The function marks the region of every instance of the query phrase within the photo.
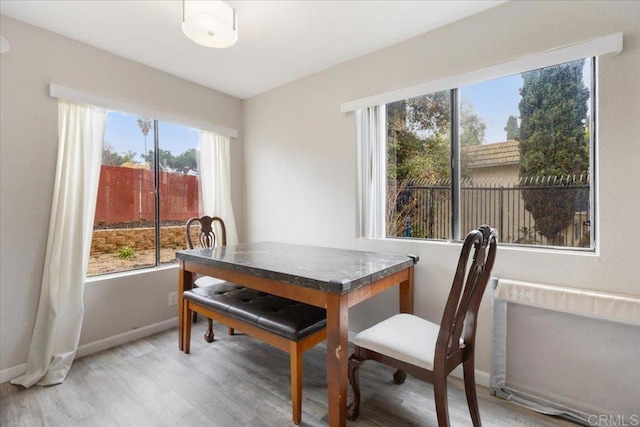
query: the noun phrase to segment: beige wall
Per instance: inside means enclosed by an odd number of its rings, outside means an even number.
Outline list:
[[[624,32],[624,51],[619,55],[602,57],[599,62],[597,178],[598,202],[598,252],[593,254],[535,249],[500,248],[494,274],[499,277],[640,296],[640,264],[635,261],[636,245],[632,228],[639,218],[640,194],[636,183],[640,181],[640,152],[638,120],[640,116],[640,2],[589,1],[573,2],[516,1],[511,2],[403,43],[375,52],[252,98],[244,102],[246,189],[246,223],[248,240],[271,240],[415,254],[421,257],[416,273],[416,313],[433,321],[439,321],[460,250],[459,244],[416,241],[384,240],[356,240],[355,187],[355,122],[353,114],[340,114],[339,103],[500,63],[526,55],[620,31]],[[395,293],[390,293],[352,308],[350,314],[350,330],[357,331],[397,311]],[[477,361],[477,369],[486,372],[490,370],[491,326],[491,297],[488,291],[481,308]]]
[[[421,255],[416,274],[416,313],[438,322],[459,252],[459,244],[391,240],[373,241],[355,239],[355,116],[338,112],[341,102],[499,63],[524,55],[623,30],[626,46],[623,54],[601,58],[598,85],[598,211],[599,253],[591,254],[500,248],[495,272],[496,276],[582,288],[640,295],[640,266],[632,257],[636,249],[630,228],[640,211],[640,193],[633,183],[640,182],[640,149],[637,119],[640,115],[640,29],[640,2],[519,2],[507,4],[392,47],[367,55],[243,102],[124,59],[2,16],[0,28],[11,44],[11,52],[0,56],[0,370],[25,363],[39,295],[52,194],[57,142],[57,102],[47,96],[47,86],[51,82],[161,110],[241,129],[242,139],[232,144],[232,187],[241,240],[274,240]],[[174,268],[90,282],[87,287],[81,344],[90,343],[176,316],[175,309],[166,308],[167,293],[175,289],[176,272]],[[350,329],[356,331],[396,311],[397,298],[392,292],[351,309]],[[481,309],[477,367],[487,373],[490,365],[491,306],[488,293]]]
[[[1,32],[10,42],[11,50],[0,57],[0,183],[1,193],[0,234],[1,238],[0,263],[0,370],[14,367],[25,363],[39,297],[48,229],[57,152],[57,100],[48,96],[48,84],[53,83],[150,108],[238,129],[242,126],[242,104],[239,100],[119,57],[1,15]],[[85,315],[80,345],[90,343],[176,317],[178,308],[167,306],[167,294],[176,290],[177,269],[171,268],[156,271],[92,281],[86,286]],[[232,140],[232,188],[237,223],[243,224],[243,156],[241,139]]]
[[[490,167],[477,167],[469,169],[469,178],[482,181],[486,180],[487,182],[491,181],[495,182],[496,181],[504,183],[506,185],[513,185],[519,178],[520,173],[518,164],[511,165],[505,165]]]

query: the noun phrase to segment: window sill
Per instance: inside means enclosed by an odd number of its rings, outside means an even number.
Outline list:
[[[498,241],[500,251],[527,253],[534,253],[560,255],[596,257],[600,256],[598,248],[576,248],[554,247],[529,246],[514,244],[502,244]],[[381,238],[358,237],[359,240],[367,240],[379,242],[387,241],[393,244],[408,244],[449,246],[454,245],[462,246],[462,241],[442,240],[431,240],[415,238],[395,238],[391,237]]]
[[[174,269],[178,269],[180,265],[176,264],[167,264],[159,266],[147,268],[143,268],[134,270],[130,270],[122,272],[118,272],[105,274],[95,276],[87,277],[85,283],[89,284],[90,283],[98,282],[132,276],[141,275],[152,273],[165,270]]]

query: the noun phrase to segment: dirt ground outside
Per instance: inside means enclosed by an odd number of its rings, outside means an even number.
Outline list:
[[[134,256],[128,259],[121,259],[118,252],[89,256],[88,277],[111,273],[132,270],[141,268],[150,267],[155,265],[155,249],[149,250],[142,250],[136,251]],[[161,264],[166,264],[177,263],[175,256],[176,249],[170,248],[162,248],[160,251]]]

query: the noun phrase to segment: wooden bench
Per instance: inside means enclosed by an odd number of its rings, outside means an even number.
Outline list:
[[[206,288],[196,288],[184,292],[183,307],[183,321],[184,353],[190,353],[191,317],[193,311],[215,320],[231,328],[239,330],[250,336],[257,338],[290,354],[292,417],[293,422],[298,425],[301,421],[303,352],[326,339],[326,313],[324,309],[261,292],[229,283],[228,292],[221,292],[219,287],[215,289]]]

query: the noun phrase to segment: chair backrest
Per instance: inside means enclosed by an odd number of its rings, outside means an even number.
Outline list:
[[[445,308],[436,347],[435,358],[448,357],[465,346],[474,346],[478,309],[492,270],[496,253],[498,236],[496,231],[488,225],[483,225],[468,234],[464,242],[450,293]],[[467,268],[472,252],[473,254],[471,265]]]
[[[223,220],[218,217],[203,216],[201,217],[195,217],[188,220],[185,227],[187,243],[189,249],[193,249],[194,245],[192,239],[192,232],[191,227],[197,224],[200,224],[200,229],[197,242],[201,248],[206,248],[210,249],[216,246],[226,246],[226,229]],[[216,224],[219,224],[219,236],[216,235]]]

